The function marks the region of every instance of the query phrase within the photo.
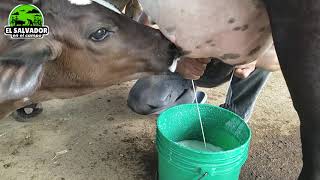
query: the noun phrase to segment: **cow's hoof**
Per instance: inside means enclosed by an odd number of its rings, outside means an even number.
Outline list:
[[[24,107],[17,110],[12,114],[15,120],[21,122],[26,122],[31,121],[31,118],[35,117],[42,113],[43,111],[43,109],[41,103],[37,103],[39,104],[32,104]]]

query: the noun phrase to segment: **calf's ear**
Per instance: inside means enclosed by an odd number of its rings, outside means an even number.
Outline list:
[[[15,47],[1,54],[0,55],[0,103],[4,101],[21,99],[25,97],[31,96],[40,86],[43,75],[44,64],[48,61],[54,59],[53,51],[51,47],[43,43],[39,42],[29,42],[15,46]]]

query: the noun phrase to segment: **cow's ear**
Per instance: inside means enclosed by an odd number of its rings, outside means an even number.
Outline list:
[[[25,97],[31,96],[37,89],[40,86],[43,75],[43,71],[44,65],[47,61],[54,59],[51,47],[47,45],[43,45],[44,43],[36,42],[38,43],[26,43],[22,45],[18,45],[4,53],[0,55],[0,102],[11,100],[16,100],[21,99]]]

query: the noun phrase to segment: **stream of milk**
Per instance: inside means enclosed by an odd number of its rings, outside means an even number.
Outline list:
[[[197,109],[199,120],[202,134],[204,147],[206,148],[207,146],[204,132],[203,125],[200,112],[198,100],[196,94],[196,90],[195,85],[193,80],[192,79],[192,84],[194,92],[194,96],[196,101]]]

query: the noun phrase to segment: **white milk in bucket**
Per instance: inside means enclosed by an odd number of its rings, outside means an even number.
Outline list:
[[[207,142],[206,145],[206,147],[203,141],[193,140],[184,140],[177,143],[178,144],[184,147],[196,150],[201,151],[216,152],[223,151],[223,148],[222,148],[218,146],[213,145]]]

